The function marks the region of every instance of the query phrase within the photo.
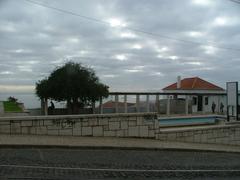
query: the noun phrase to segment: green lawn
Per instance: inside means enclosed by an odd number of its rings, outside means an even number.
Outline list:
[[[17,103],[6,101],[3,102],[4,107],[4,111],[7,112],[22,112],[22,109],[16,104]]]

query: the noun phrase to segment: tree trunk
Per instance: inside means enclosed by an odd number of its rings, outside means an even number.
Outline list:
[[[79,114],[79,111],[78,102],[77,98],[74,98],[73,101],[73,114]]]
[[[67,102],[67,112],[68,114],[72,114],[72,104],[70,99],[68,99]]]
[[[92,114],[95,114],[95,102],[93,100],[91,104],[92,106]]]
[[[41,115],[45,115],[45,102],[43,98],[41,100]]]

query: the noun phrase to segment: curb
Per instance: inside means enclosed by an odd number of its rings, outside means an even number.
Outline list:
[[[125,147],[107,146],[81,146],[63,145],[14,145],[4,144],[0,144],[0,149],[6,148],[7,149],[12,148],[31,149],[83,149],[103,150],[126,150],[145,151],[150,151],[148,150],[155,151],[175,151],[190,152],[194,151],[195,152],[204,152],[223,153],[240,153],[240,149],[239,151],[233,151],[235,150],[230,151],[226,150],[208,149],[203,149],[185,148],[169,148],[161,147],[163,148],[149,147],[150,148],[142,147]]]
[[[152,139],[130,138],[121,138],[99,137],[83,137],[61,136],[40,136],[18,135],[0,135],[0,148],[53,148],[90,149],[111,149],[134,150],[160,150],[183,151],[194,151],[221,152],[240,153],[240,146],[215,144],[209,144],[189,143],[183,142],[163,141]]]

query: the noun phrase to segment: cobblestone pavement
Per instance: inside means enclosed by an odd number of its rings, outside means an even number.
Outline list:
[[[78,149],[62,148],[58,149],[52,148],[48,149],[40,148],[29,149],[25,148],[0,148],[0,180],[15,179],[49,179],[53,180],[60,179],[60,180],[67,179],[129,179],[211,179],[240,179],[240,153],[228,153],[183,151],[151,150],[128,150],[106,149]]]

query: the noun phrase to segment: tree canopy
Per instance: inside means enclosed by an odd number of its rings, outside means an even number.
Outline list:
[[[66,101],[75,105],[81,106],[82,107],[98,100],[103,97],[108,97],[108,86],[107,86],[100,82],[93,69],[85,67],[78,63],[68,62],[64,66],[56,68],[50,75],[49,77],[39,81],[36,84],[36,92],[37,96],[41,98],[46,98],[58,101]]]

